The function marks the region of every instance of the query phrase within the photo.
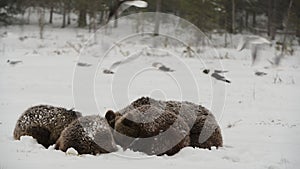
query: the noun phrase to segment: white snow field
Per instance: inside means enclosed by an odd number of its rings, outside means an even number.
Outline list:
[[[39,40],[39,31],[38,26],[20,26],[0,27],[0,169],[29,168],[43,168],[47,169],[74,168],[144,168],[188,168],[269,169],[299,169],[300,143],[300,48],[295,48],[294,56],[286,56],[278,67],[272,67],[267,60],[274,56],[274,47],[265,47],[261,52],[261,62],[251,67],[251,53],[249,49],[239,52],[233,48],[225,48],[217,47],[216,51],[223,59],[216,57],[205,57],[206,51],[197,53],[201,59],[181,56],[185,48],[179,47],[161,47],[155,50],[144,44],[130,43],[135,40],[120,42],[102,62],[103,48],[108,48],[103,41],[113,41],[117,39],[107,39],[97,36],[99,44],[90,45],[88,50],[83,51],[83,55],[79,60],[88,66],[76,66],[80,49],[92,34],[85,29],[71,28],[62,29],[54,26],[46,26],[43,40]],[[132,101],[143,96],[150,96],[157,99],[176,100],[185,100],[204,105],[213,111],[221,127],[224,140],[224,147],[217,149],[208,150],[186,147],[174,156],[148,156],[144,154],[121,149],[117,152],[95,156],[89,155],[76,155],[55,150],[52,146],[46,150],[30,137],[24,137],[20,140],[13,140],[13,131],[18,117],[30,106],[41,104],[47,104],[69,108],[74,107],[84,115],[93,114],[99,114],[103,116],[108,109],[117,110],[127,105]],[[202,72],[205,68],[223,69],[230,71],[224,75],[232,82],[228,84],[212,79]],[[131,61],[120,64],[118,68],[112,70],[116,74],[103,74],[103,70],[109,68],[113,63],[127,58],[134,57]],[[174,72],[162,72],[152,67],[153,62],[159,62],[175,70]],[[261,71],[268,74],[264,76],[256,76],[254,71]],[[224,39],[213,36],[213,41],[219,42]],[[13,61],[23,61],[14,65]],[[234,41],[240,37],[233,36]],[[90,99],[97,103],[89,103]],[[140,57],[135,58],[134,53]],[[91,104],[97,105],[95,109]]]

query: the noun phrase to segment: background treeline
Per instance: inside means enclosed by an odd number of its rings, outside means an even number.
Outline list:
[[[300,36],[300,0],[144,0],[148,2],[149,6],[145,9],[129,8],[124,14],[134,13],[140,11],[149,12],[160,11],[166,13],[171,13],[188,20],[205,32],[214,31],[220,32],[239,33],[244,31],[248,31],[254,33],[267,33],[273,40],[276,34],[290,34]],[[78,27],[95,26],[100,25],[105,23],[109,12],[118,2],[118,0],[0,0],[0,19],[1,25],[6,24],[15,24],[13,17],[17,14],[25,15],[25,11],[29,15],[30,9],[39,9],[39,12],[42,16],[49,12],[49,18],[45,18],[45,23],[53,24],[53,13],[62,14],[61,26],[64,27],[71,23],[71,14],[76,14]]]

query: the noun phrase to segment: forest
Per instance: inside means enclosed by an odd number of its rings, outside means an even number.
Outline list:
[[[133,7],[126,10],[122,15],[126,15],[139,12],[155,12],[157,11],[176,15],[187,20],[195,25],[205,32],[214,32],[241,33],[246,31],[255,34],[260,34],[267,33],[268,37],[273,40],[277,34],[286,34],[300,36],[300,0],[266,0],[262,1],[256,0],[171,0],[147,0],[148,7],[142,9]],[[21,24],[30,24],[30,11],[33,9],[38,9],[40,16],[40,22],[43,24],[53,24],[53,12],[62,15],[61,28],[68,26],[71,22],[70,13],[76,14],[77,18],[76,20],[78,27],[98,27],[106,23],[109,13],[123,0],[0,0],[0,25]],[[23,20],[13,18],[16,15],[23,15]],[[45,18],[45,12],[49,13],[49,18]]]

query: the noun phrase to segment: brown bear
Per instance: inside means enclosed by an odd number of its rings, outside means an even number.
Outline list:
[[[165,104],[165,109],[166,109],[180,116],[186,121],[190,128],[190,146],[195,147],[212,149],[210,148],[214,146],[217,148],[223,146],[223,140],[220,127],[219,126],[214,116],[209,110],[204,107],[200,105],[197,105],[193,103],[185,101],[184,102],[172,101],[166,101]]]
[[[39,105],[31,107],[24,112],[19,118],[16,124],[13,135],[16,140],[19,140],[21,136],[25,136],[26,135],[31,136],[36,139],[38,143],[43,145],[46,149],[51,145],[55,144],[60,135],[64,128],[65,128],[74,120],[81,116],[81,113],[72,110],[68,110],[64,108],[47,105]]]
[[[122,116],[119,114],[115,114],[111,111],[107,111],[106,117],[111,124],[116,119],[114,123],[114,136],[116,143],[120,145],[124,149],[130,149],[134,151],[144,152],[149,155],[161,155],[165,154],[169,155],[173,155],[180,151],[183,148],[189,145],[190,141],[188,133],[189,133],[189,127],[181,117],[171,112],[167,111],[148,105],[144,105],[132,110],[130,110]]]
[[[160,110],[165,111],[172,112],[180,117],[186,122],[189,127],[190,146],[195,147],[212,149],[210,148],[214,146],[218,148],[223,146],[223,141],[222,137],[221,130],[213,114],[208,110],[202,106],[189,102],[183,101],[185,102],[173,101],[160,101],[147,97],[143,97],[133,102],[128,106],[122,109],[115,113],[108,111],[106,115],[106,118],[112,128],[115,128],[115,122],[119,119],[124,115],[131,111],[143,106],[147,105],[151,105],[151,107],[155,107]]]
[[[87,116],[81,117],[74,121],[66,128],[62,132],[59,138],[56,143],[55,149],[61,150],[65,152],[70,148],[74,148],[79,154],[91,154],[93,155],[113,152],[117,150],[116,144],[115,143],[111,132],[110,127],[105,119],[97,115],[93,115],[91,116]]]

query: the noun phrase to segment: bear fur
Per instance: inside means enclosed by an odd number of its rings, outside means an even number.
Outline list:
[[[144,152],[149,155],[161,155],[165,154],[169,155],[173,155],[180,151],[183,148],[189,145],[190,142],[188,132],[189,134],[189,128],[182,118],[173,113],[168,111],[164,111],[155,107],[149,105],[145,105],[137,108],[138,109],[131,110],[122,116],[119,114],[117,114],[117,119],[114,127],[115,129],[114,136],[116,143],[120,145],[124,149],[130,149],[134,151]],[[109,115],[114,116],[113,112],[111,111],[106,114],[107,119]]]
[[[214,116],[209,110],[204,107],[200,105],[197,105],[193,103],[185,101],[184,102],[172,101],[166,101],[165,104],[165,109],[166,109],[182,117],[189,126],[190,128],[190,146],[194,147],[211,149],[211,147],[215,146],[216,148],[224,146],[223,145],[223,140],[220,127],[219,126]]]
[[[69,126],[62,131],[61,135],[57,141],[55,148],[61,150],[65,152],[70,148],[74,148],[79,154],[91,154],[93,155],[113,152],[117,150],[117,148],[111,132],[110,127],[105,119],[97,115],[87,116],[78,118],[78,119],[73,121]]]
[[[190,142],[189,146],[201,148],[205,148],[210,149],[214,146],[218,148],[223,146],[223,140],[220,127],[215,119],[214,115],[207,109],[200,105],[195,104],[190,102],[168,101],[161,101],[157,100],[147,97],[143,97],[133,102],[128,106],[122,109],[115,113],[111,110],[107,112],[106,117],[109,123],[112,128],[116,128],[116,121],[121,118],[129,112],[133,110],[137,109],[142,106],[149,105],[158,109],[162,111],[167,111],[175,114],[180,117],[185,121],[189,128],[189,132]]]
[[[27,109],[19,118],[16,124],[13,135],[14,135],[14,139],[19,140],[21,136],[25,136],[26,135],[31,136],[36,139],[39,144],[42,144],[46,149],[51,145],[55,144],[60,135],[64,128],[65,128],[74,120],[81,116],[81,113],[72,110],[68,110],[64,108],[47,105],[37,105],[39,106],[34,106]]]

